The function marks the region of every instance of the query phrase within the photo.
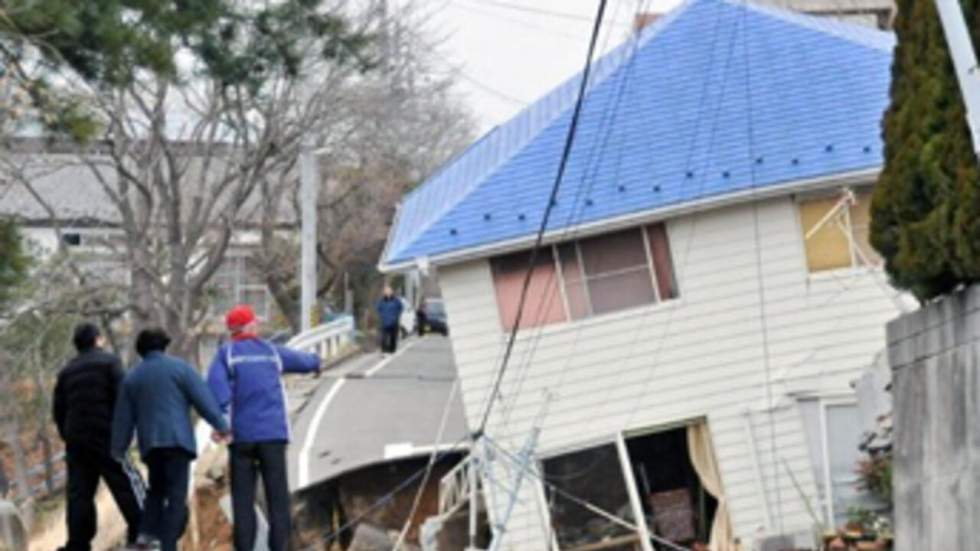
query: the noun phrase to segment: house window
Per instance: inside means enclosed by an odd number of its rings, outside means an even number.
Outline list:
[[[77,247],[81,245],[82,241],[80,233],[71,232],[67,232],[62,234],[62,240],[65,245],[69,247]]]
[[[521,323],[523,329],[627,309],[678,297],[678,292],[667,233],[662,223],[564,243],[545,248],[539,254],[531,279]],[[528,251],[492,259],[491,263],[502,324],[507,331],[513,328],[530,259]]]
[[[718,505],[717,497],[722,495],[722,483],[710,431],[706,422],[698,421],[670,427],[663,427],[617,437],[614,443],[579,449],[543,460],[542,469],[546,483],[545,490],[555,540],[562,551],[634,551],[645,548],[641,539],[651,533],[686,548],[694,548],[709,541],[715,523],[721,523],[725,532],[731,528],[730,519]]]
[[[862,430],[857,406],[851,401],[806,399],[799,402],[800,411],[802,415],[819,495],[823,508],[824,517],[836,527],[842,527],[847,523],[849,510],[856,508],[875,509],[877,505],[872,497],[859,489],[859,479],[857,474],[858,462],[861,458],[860,449]]]
[[[238,304],[247,304],[253,307],[257,315],[265,319],[269,319],[273,306],[271,296],[263,278],[261,270],[255,265],[255,261],[250,257],[232,253],[228,254],[213,277],[212,282],[214,293],[212,301],[212,310],[217,314],[222,314],[232,307]]]
[[[639,533],[625,527],[593,509],[582,505],[582,500],[610,515],[614,515],[630,523],[635,523],[635,516],[631,503],[621,461],[615,444],[608,444],[546,459],[542,463],[545,478],[550,484],[545,488],[554,534],[559,549],[566,551],[597,549],[613,551],[633,551],[641,546]]]
[[[812,198],[801,201],[799,206],[808,271],[813,273],[844,268],[879,266],[882,259],[871,246],[869,240],[870,212],[870,192],[855,193],[850,191],[846,191],[839,196]]]
[[[562,321],[566,319],[558,284],[553,249],[549,247],[541,250],[533,268],[530,282],[520,323],[520,327],[533,327]],[[522,291],[530,261],[531,252],[522,252],[493,259],[492,264],[494,281],[501,321],[505,330],[512,330],[517,320]]]

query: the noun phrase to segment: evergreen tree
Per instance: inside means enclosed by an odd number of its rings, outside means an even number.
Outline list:
[[[204,75],[228,87],[245,86],[254,93],[273,77],[297,75],[306,49],[313,45],[325,59],[342,62],[355,62],[366,68],[373,63],[363,57],[371,36],[349,29],[346,20],[323,7],[323,0],[287,0],[271,3],[224,0],[6,0],[0,3],[0,74],[10,71],[50,129],[78,138],[89,138],[98,131],[82,97],[54,84],[64,80],[52,77],[67,68],[96,90],[129,85],[145,70],[171,80],[179,80],[178,53],[183,52],[203,66]]]
[[[29,257],[24,249],[22,241],[16,227],[12,222],[0,220],[0,318],[11,297],[13,289],[26,277],[29,264]]]
[[[872,205],[871,241],[886,260],[886,268],[895,286],[910,291],[923,302],[949,292],[961,285],[980,281],[980,199],[978,161],[973,151],[965,116],[965,109],[936,8],[932,0],[899,0],[895,30],[898,38],[891,89],[891,105],[884,116],[885,166],[875,190]],[[961,0],[975,46],[980,42],[980,0]]]

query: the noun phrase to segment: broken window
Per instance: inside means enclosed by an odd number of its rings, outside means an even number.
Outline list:
[[[705,543],[709,541],[712,523],[717,509],[717,501],[704,487],[690,458],[688,438],[689,427],[680,427],[675,429],[636,436],[626,439],[626,445],[649,531],[660,538],[687,547],[697,542]]]
[[[554,537],[562,551],[631,551],[642,549],[638,533],[610,519],[610,514],[634,525],[635,520],[621,464],[616,446],[612,443],[547,459],[542,463],[545,478],[549,484],[547,492]],[[589,503],[591,507],[584,506],[583,502]]]
[[[882,259],[870,245],[869,238],[871,192],[854,193],[847,189],[841,195],[808,199],[801,201],[799,207],[808,269],[810,273],[845,268],[880,265]]]
[[[646,228],[650,251],[659,293],[660,300],[665,300],[675,298],[679,295],[668,236],[664,224],[654,224]]]
[[[548,247],[540,253],[531,281],[521,326],[532,327],[627,309],[678,297],[678,290],[667,233],[663,224],[656,224],[643,228],[635,228]],[[505,329],[512,329],[529,261],[529,251],[495,258],[491,262],[501,318]]]

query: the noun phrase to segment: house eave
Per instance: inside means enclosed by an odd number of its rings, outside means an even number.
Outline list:
[[[881,171],[881,166],[852,171],[835,175],[792,181],[786,183],[711,197],[572,226],[545,232],[543,244],[551,244],[566,240],[571,235],[580,238],[601,234],[679,216],[742,204],[753,201],[763,200],[805,191],[816,191],[850,185],[865,184],[876,179]],[[430,266],[444,266],[525,250],[534,245],[537,236],[533,234],[518,238],[452,251],[426,258]],[[380,263],[377,268],[384,274],[407,272],[417,268],[418,258],[393,263]]]

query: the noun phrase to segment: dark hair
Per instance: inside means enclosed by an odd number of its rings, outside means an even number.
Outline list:
[[[161,328],[150,328],[144,330],[139,333],[136,339],[135,347],[139,355],[143,357],[152,352],[164,352],[171,342],[170,336]]]
[[[90,350],[96,346],[97,340],[101,334],[99,329],[95,324],[88,322],[84,322],[77,325],[74,330],[73,339],[73,343],[77,351],[82,352]]]

